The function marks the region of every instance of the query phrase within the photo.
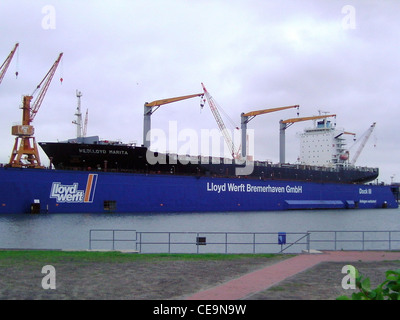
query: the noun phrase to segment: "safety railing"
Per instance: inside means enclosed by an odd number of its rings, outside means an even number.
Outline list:
[[[400,250],[400,231],[391,230],[393,231],[323,231],[313,230],[308,232],[308,249],[326,250],[330,250],[334,251],[339,250],[345,250],[347,251],[352,250],[361,251]]]
[[[400,231],[322,231],[292,232],[141,232],[134,230],[112,229],[92,229],[89,233],[89,249],[116,250],[129,250],[141,253],[223,253],[227,254],[242,253],[297,253],[311,249],[323,251],[350,250],[364,251],[369,250],[400,250]]]
[[[288,252],[288,249],[300,246],[304,247],[306,245],[307,233],[290,232],[290,233],[264,232],[138,232],[138,252],[152,252],[163,248],[163,252],[174,253],[258,253],[275,252],[279,253]]]
[[[246,253],[277,253],[290,252],[289,248],[298,252],[300,246],[303,250],[307,244],[307,233],[301,232],[264,232],[160,232],[140,232],[133,230],[93,229],[89,233],[89,249],[93,250],[101,248],[107,250],[134,250],[141,253]]]
[[[109,250],[114,250],[121,249],[121,246],[117,245],[122,243],[125,244],[124,248],[129,248],[136,247],[137,241],[137,234],[136,230],[116,229],[91,229],[89,232],[89,250],[98,249],[98,246],[94,246],[97,242],[102,244],[101,249],[105,248]],[[104,244],[108,244],[105,247]]]

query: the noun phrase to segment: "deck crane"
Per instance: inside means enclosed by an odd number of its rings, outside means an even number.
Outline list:
[[[22,125],[16,125],[12,127],[12,135],[16,136],[15,142],[9,164],[12,167],[44,168],[43,167],[40,162],[38,149],[34,135],[34,127],[31,125],[42,103],[53,77],[62,57],[63,53],[60,54],[46,75],[36,88],[32,94],[23,96],[23,103],[22,108],[23,112],[22,117]],[[38,96],[31,107],[31,102],[33,96],[40,88]],[[25,154],[27,163],[22,161]],[[20,145],[18,146],[20,140]]]
[[[292,108],[296,108],[299,109],[299,105],[292,105],[294,106],[289,106],[273,108],[265,109],[256,111],[252,111],[247,113],[242,113],[241,116],[241,124],[242,142],[241,140],[242,146],[242,158],[245,159],[247,155],[247,124],[258,115],[284,110]]]
[[[289,127],[295,123],[304,121],[322,119],[329,117],[337,117],[335,116],[337,115],[334,114],[330,115],[323,115],[307,117],[294,118],[285,120],[280,120],[280,156],[279,161],[281,164],[285,163],[285,130]]]
[[[375,121],[364,134],[363,134],[360,147],[359,148],[356,152],[354,156],[350,162],[351,165],[354,165],[362,151],[371,135],[375,127],[376,123]]]
[[[198,97],[202,98],[204,94],[202,93],[197,93],[199,94],[195,94],[177,97],[158,100],[148,103],[147,101],[144,105],[144,113],[143,136],[143,146],[147,148],[151,147],[150,146],[150,137],[148,136],[151,129],[151,115],[162,105],[163,105],[184,100],[196,97]]]
[[[210,94],[206,89],[203,83],[201,83],[203,88],[203,90],[211,110],[213,115],[222,134],[229,149],[231,155],[233,159],[236,159],[240,157],[239,152],[240,148],[236,151],[233,140],[232,139],[227,129],[219,112],[215,101]],[[236,127],[237,131],[240,128]]]
[[[13,49],[8,56],[1,66],[0,69],[0,85],[2,81],[14,55],[19,45],[19,43],[16,43]],[[16,76],[18,76],[18,72],[16,72]]]
[[[353,136],[353,140],[356,141],[356,134],[351,132],[350,132],[345,131],[341,133],[338,135],[334,137],[337,138],[338,138],[343,135],[351,135]]]

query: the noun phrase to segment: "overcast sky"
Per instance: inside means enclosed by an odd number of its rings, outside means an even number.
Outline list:
[[[0,65],[18,41],[20,46],[0,87],[0,162],[8,162],[14,142],[10,127],[21,120],[21,95],[31,94],[62,51],[64,56],[33,124],[37,141],[61,141],[76,136],[76,128],[72,123],[77,104],[76,89],[82,92],[82,113],[89,109],[87,135],[98,135],[103,139],[142,143],[143,117],[143,104],[154,100],[203,92],[201,82],[230,117],[240,127],[240,113],[261,109],[300,104],[300,116],[317,115],[319,110],[337,114],[337,126],[362,136],[373,122],[378,123],[358,160],[357,165],[380,167],[380,181],[400,181],[400,141],[398,132],[400,116],[399,71],[400,0],[369,0],[347,1],[337,0],[279,1],[257,0],[115,0],[111,1],[1,0],[0,5]],[[161,107],[152,117],[152,127],[168,131],[170,121],[176,121],[179,130],[191,128],[200,134],[201,129],[215,129],[217,125],[207,104],[200,110],[199,99],[195,98]],[[257,117],[247,126],[255,132],[255,159],[278,162],[279,120],[296,117],[296,110],[291,109]],[[313,123],[309,121],[295,124],[286,131],[286,161],[295,163],[300,153],[298,133]],[[349,138],[349,149],[354,142]],[[48,161],[42,153],[43,162]]]

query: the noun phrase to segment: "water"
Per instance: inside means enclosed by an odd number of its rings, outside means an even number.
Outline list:
[[[350,230],[373,231],[400,230],[400,209],[372,209],[370,210],[322,210],[298,211],[259,212],[170,214],[52,214],[30,215],[0,215],[0,248],[65,249],[80,249],[85,250],[89,248],[89,229],[134,229],[141,232],[165,231],[170,232],[282,232],[304,232],[312,230]]]

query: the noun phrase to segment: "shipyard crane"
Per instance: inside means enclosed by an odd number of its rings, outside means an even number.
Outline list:
[[[19,45],[19,43],[16,43],[14,47],[6,59],[3,63],[0,68],[0,85],[2,81],[10,64],[17,49]],[[18,72],[16,72],[16,76],[18,76]]]
[[[376,123],[375,121],[362,136],[361,143],[360,147],[359,148],[356,152],[354,156],[350,162],[351,165],[354,165],[362,151],[371,135],[375,127]]]
[[[154,101],[149,103],[147,101],[144,105],[144,113],[143,136],[143,146],[147,148],[151,147],[150,146],[150,138],[149,133],[151,129],[151,115],[162,105],[163,105],[184,100],[196,97],[198,97],[202,98],[204,94],[202,93],[197,93],[199,94],[195,94],[177,97],[157,100]]]
[[[280,120],[280,158],[279,162],[282,163],[280,164],[285,163],[285,130],[289,127],[295,123],[304,121],[322,119],[329,117],[336,117],[335,113],[332,115],[323,115],[307,117],[294,118],[285,120]]]
[[[203,88],[203,90],[211,110],[213,115],[222,134],[229,149],[231,155],[233,159],[235,159],[239,158],[239,152],[240,148],[236,151],[233,140],[232,139],[228,131],[218,110],[217,105],[215,101],[210,94],[206,89],[203,83],[201,83]],[[236,127],[237,131],[240,128]]]
[[[36,88],[32,94],[23,96],[22,115],[22,125],[16,125],[12,127],[12,135],[16,136],[15,142],[9,164],[12,167],[44,168],[43,167],[40,162],[38,148],[34,136],[34,127],[31,125],[42,103],[57,68],[61,60],[63,53],[60,54],[46,75]],[[40,89],[40,90],[38,95],[32,106],[31,104],[34,94]],[[27,163],[22,162],[24,156],[26,156]],[[62,81],[61,77],[60,81]]]
[[[247,124],[253,119],[257,116],[260,115],[273,112],[284,110],[292,108],[296,108],[299,109],[299,105],[292,105],[294,106],[289,106],[273,108],[266,109],[248,112],[249,113],[242,113],[241,116],[241,124],[242,142],[241,140],[242,146],[242,158],[246,160],[247,152]]]

